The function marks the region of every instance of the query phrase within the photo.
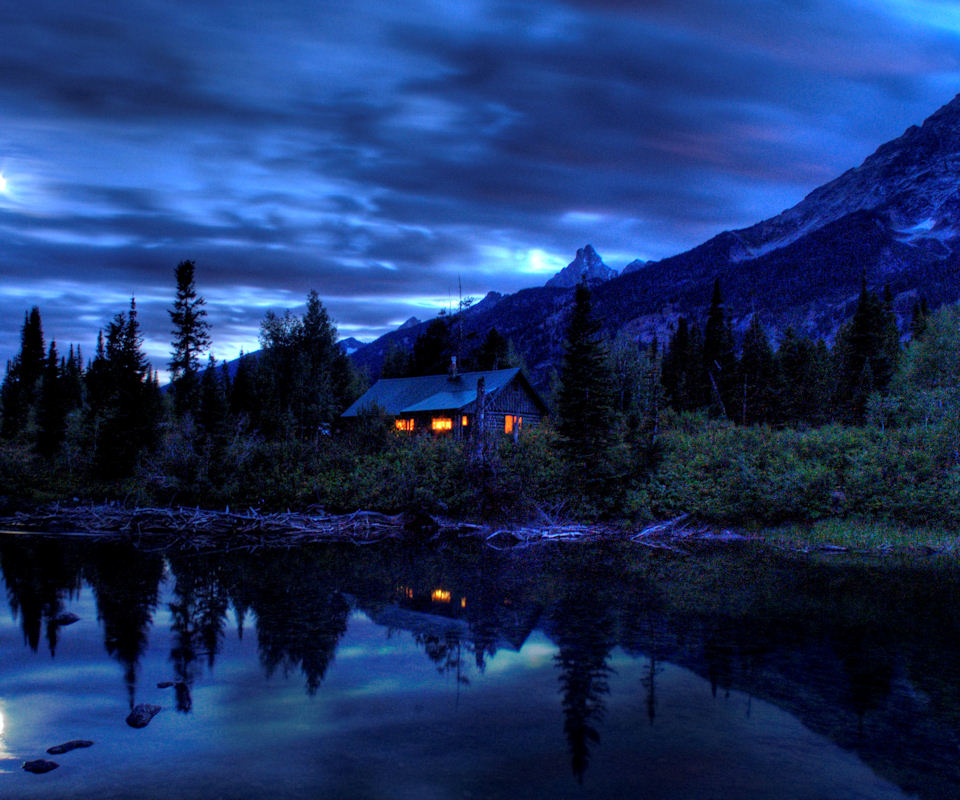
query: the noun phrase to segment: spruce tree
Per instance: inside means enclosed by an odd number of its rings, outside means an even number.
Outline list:
[[[142,339],[135,302],[132,298],[128,312],[117,314],[108,326],[106,341],[98,341],[98,353],[88,372],[88,389],[90,400],[90,412],[94,419],[95,451],[97,465],[102,475],[111,478],[121,477],[130,473],[141,451],[155,441],[161,408],[159,390],[142,349]]]
[[[45,369],[46,357],[39,309],[35,306],[25,316],[21,332],[20,350],[13,360],[8,362],[5,377],[0,389],[0,409],[2,413],[2,424],[0,434],[5,438],[10,439],[25,431],[31,418],[35,414],[40,388],[40,383]]]
[[[885,392],[896,370],[900,357],[899,335],[888,289],[884,301],[868,288],[863,278],[856,309],[851,320],[840,329],[834,349],[837,374],[837,405],[842,421],[859,424],[863,421],[869,394],[874,390]]]
[[[558,430],[570,488],[583,488],[585,495],[596,502],[610,496],[615,471],[614,447],[617,441],[619,421],[615,413],[612,392],[614,381],[609,366],[606,349],[601,339],[599,322],[593,316],[589,289],[584,281],[576,287],[573,309],[566,332],[560,379],[561,383],[556,402]]]
[[[737,371],[737,389],[740,393],[737,418],[744,425],[775,420],[777,384],[776,371],[772,347],[758,314],[754,314],[744,337],[742,352]]]
[[[195,284],[195,263],[190,260],[180,261],[175,270],[176,294],[173,306],[168,312],[174,326],[171,359],[169,364],[175,412],[180,414],[193,407],[196,397],[200,359],[210,346],[209,325],[206,319],[205,297],[198,295]]]
[[[446,373],[449,367],[453,353],[450,332],[450,323],[445,315],[440,315],[430,322],[424,332],[420,334],[414,344],[411,360],[410,374],[414,376],[434,375]]]
[[[36,443],[37,451],[46,458],[56,454],[65,436],[67,407],[68,400],[64,391],[64,381],[59,357],[57,353],[55,341],[51,341],[43,375],[41,381],[37,412],[37,438]]]
[[[704,329],[703,340],[703,362],[704,382],[709,394],[708,404],[716,415],[729,417],[734,395],[733,390],[735,382],[736,361],[734,340],[731,323],[722,298],[719,277],[714,283],[710,307]]]

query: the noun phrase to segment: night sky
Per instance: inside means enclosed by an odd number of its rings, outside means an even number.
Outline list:
[[[173,268],[182,258],[196,260],[198,288],[208,301],[217,358],[254,348],[264,311],[300,307],[309,288],[317,289],[343,334],[368,340],[414,315],[425,319],[457,300],[458,276],[467,296],[540,285],[589,241],[612,267],[676,254],[725,229],[745,226],[780,212],[940,107],[960,91],[960,10],[952,0],[785,0],[765,2],[718,0],[516,2],[501,0],[298,0],[256,3],[242,0],[32,0],[2,3],[0,17],[0,366],[16,352],[24,311],[38,303],[48,341],[79,342],[89,356],[98,330],[135,295],[153,364],[163,369],[169,353]]]

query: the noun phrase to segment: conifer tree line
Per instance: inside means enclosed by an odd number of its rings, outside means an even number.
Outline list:
[[[180,261],[174,272],[176,291],[169,312],[172,332],[169,387],[164,392],[145,355],[135,299],[99,332],[95,352],[85,363],[79,346],[61,354],[55,341],[45,344],[40,309],[35,306],[24,316],[19,353],[8,363],[0,391],[0,439],[29,448],[47,459],[64,458],[69,468],[83,464],[93,478],[111,481],[130,475],[144,455],[164,444],[191,448],[199,459],[208,458],[232,436],[316,439],[363,389],[359,379],[337,342],[336,330],[315,290],[309,293],[304,316],[267,314],[261,325],[259,357],[241,355],[234,374],[210,355],[211,337],[204,297],[197,292],[194,261]]]
[[[677,412],[700,411],[744,425],[763,423],[780,426],[818,426],[833,422],[856,425],[865,422],[870,397],[886,393],[897,371],[901,355],[900,337],[889,287],[880,296],[863,281],[853,317],[841,326],[831,348],[822,338],[815,341],[788,326],[775,350],[758,314],[753,315],[737,347],[730,310],[724,305],[720,283],[716,280],[703,330],[694,319],[680,317],[663,353],[662,382],[667,404]],[[915,339],[922,336],[928,311],[924,301],[917,301],[910,330]]]

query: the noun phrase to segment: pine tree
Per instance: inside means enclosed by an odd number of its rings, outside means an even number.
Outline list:
[[[64,381],[55,342],[51,341],[44,371],[41,381],[37,412],[37,436],[36,445],[38,453],[47,457],[53,456],[58,450],[64,438],[66,429],[67,399],[64,392]]]
[[[868,290],[863,278],[857,307],[851,320],[840,329],[834,349],[837,374],[837,405],[842,421],[859,424],[863,421],[869,394],[875,390],[885,392],[896,370],[900,357],[899,335],[892,307],[892,300],[887,289],[883,302],[874,292]]]
[[[560,378],[561,382],[556,404],[558,420],[557,426],[571,487],[582,487],[586,496],[594,500],[600,500],[611,493],[615,467],[613,451],[618,435],[619,421],[615,413],[612,389],[614,382],[609,367],[606,349],[601,339],[599,322],[593,317],[589,290],[585,282],[581,282],[575,292],[574,305],[566,333]]]
[[[395,343],[392,343],[386,351],[380,373],[381,378],[391,378],[408,377],[410,369],[410,356],[405,350]]]
[[[669,341],[663,358],[662,369],[662,379],[666,401],[676,411],[691,411],[701,407],[706,403],[707,394],[704,384],[702,337],[696,323],[690,323],[685,317],[681,317]]]
[[[229,392],[229,411],[235,417],[245,416],[248,420],[252,419],[258,404],[255,394],[255,382],[253,357],[245,354],[241,351],[238,359],[236,371]]]
[[[496,327],[491,327],[483,342],[474,355],[474,367],[479,370],[497,370],[516,365],[508,364],[509,348],[508,340],[500,334]]]
[[[917,340],[921,339],[926,331],[929,314],[929,309],[925,298],[922,297],[913,304],[910,326],[911,340]]]
[[[31,415],[35,415],[42,377],[45,369],[46,357],[39,309],[35,305],[25,317],[21,332],[21,343],[19,353],[8,363],[4,380],[0,388],[0,410],[2,414],[0,433],[4,438],[10,439],[25,431],[31,419]]]
[[[710,307],[704,329],[703,348],[703,368],[706,386],[709,392],[709,405],[715,414],[729,417],[734,395],[733,388],[735,384],[736,362],[734,340],[731,323],[722,299],[719,277],[714,283]]]
[[[754,314],[744,337],[741,356],[737,372],[737,387],[741,394],[740,398],[738,419],[743,425],[774,421],[775,415],[777,380],[773,351],[766,332],[761,322],[758,314]]]
[[[200,358],[210,348],[209,324],[206,319],[205,299],[197,294],[194,277],[195,265],[193,261],[186,260],[180,262],[175,269],[176,294],[173,306],[168,312],[174,326],[171,359],[169,364],[175,412],[181,414],[192,407],[196,399]]]
[[[217,367],[215,359],[210,355],[208,363],[200,378],[199,395],[199,404],[197,416],[197,422],[209,436],[217,436],[224,430],[228,410],[226,390],[223,383],[221,371]]]
[[[349,360],[337,342],[337,331],[316,292],[310,291],[304,316],[298,319],[288,312],[281,317],[269,312],[261,326],[261,343],[263,348],[257,372],[256,394],[260,402],[258,423],[261,429],[272,435],[293,435],[305,439],[315,439],[320,431],[325,430],[352,400],[356,385],[356,377]]]
[[[410,371],[411,375],[418,376],[442,374],[448,371],[453,351],[450,335],[450,323],[445,315],[440,315],[430,322],[425,331],[418,336],[413,348]]]
[[[135,300],[131,299],[129,312],[117,314],[108,326],[106,340],[99,338],[97,355],[88,371],[89,412],[92,418],[96,461],[101,474],[110,478],[121,477],[130,473],[141,451],[155,441],[161,408],[159,391],[143,351]]]

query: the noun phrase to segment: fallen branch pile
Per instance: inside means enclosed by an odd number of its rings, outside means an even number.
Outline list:
[[[676,544],[690,540],[734,541],[745,537],[690,522],[689,515],[649,525],[633,535],[604,525],[548,521],[529,527],[508,527],[493,529],[489,526],[444,520],[421,514],[387,514],[363,510],[344,515],[316,512],[263,513],[251,508],[244,512],[218,511],[195,508],[128,508],[118,505],[63,506],[57,504],[0,518],[0,531],[90,536],[100,538],[153,538],[163,546],[171,545],[195,549],[254,549],[260,546],[290,546],[313,542],[349,542],[363,545],[389,540],[420,542],[468,537],[496,549],[522,548],[539,542],[629,540],[642,546],[684,553]]]
[[[130,508],[114,505],[64,507],[55,505],[29,512],[19,512],[10,517],[0,518],[0,528],[12,531],[104,536],[159,535],[171,537],[199,548],[215,543],[221,546],[225,538],[240,543],[301,543],[305,541],[348,541],[367,543],[405,536],[409,520],[403,515],[388,515],[371,511],[360,511],[344,515],[321,513],[262,513],[252,509],[241,512],[178,508]]]

